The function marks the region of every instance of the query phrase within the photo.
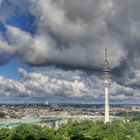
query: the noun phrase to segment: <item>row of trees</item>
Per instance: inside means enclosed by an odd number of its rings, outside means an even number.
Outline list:
[[[136,121],[140,122],[140,112],[127,112],[129,113],[125,112],[121,112],[116,115],[123,117],[124,117],[124,118],[129,120],[132,121]]]
[[[77,122],[73,122],[69,121],[67,124],[63,124],[58,130],[56,130],[52,128],[45,127],[41,127],[37,125],[22,125],[15,127],[14,127],[11,129],[5,128],[1,128],[0,131],[0,140],[37,140],[41,139],[48,140],[140,140],[140,122],[135,121],[131,122],[127,122],[117,121],[111,123],[105,124],[102,122],[84,121],[79,123]]]

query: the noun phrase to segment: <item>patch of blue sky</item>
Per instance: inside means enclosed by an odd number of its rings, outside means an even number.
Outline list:
[[[29,66],[19,61],[14,58],[11,58],[9,62],[10,63],[4,64],[6,65],[1,65],[0,68],[0,76],[1,76],[11,79],[18,79],[19,77],[18,68],[22,68],[29,72],[32,71],[32,68]]]
[[[14,15],[7,20],[6,23],[12,26],[13,26],[17,27],[26,32],[28,32],[32,35],[34,35],[36,32],[36,24],[35,20],[36,20],[34,16],[32,14],[28,13],[23,14],[22,12],[22,15],[19,11],[18,13],[19,9],[17,9]]]
[[[5,25],[1,22],[0,23],[0,32],[2,32],[2,33],[6,31],[6,29]]]

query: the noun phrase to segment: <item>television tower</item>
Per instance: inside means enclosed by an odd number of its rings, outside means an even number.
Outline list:
[[[111,84],[111,79],[109,66],[108,57],[108,51],[109,50],[105,49],[105,58],[104,65],[103,74],[104,72],[103,77],[104,86],[105,98],[105,120],[104,121],[105,123],[110,122],[109,113],[109,94],[108,96],[109,91],[109,87]]]

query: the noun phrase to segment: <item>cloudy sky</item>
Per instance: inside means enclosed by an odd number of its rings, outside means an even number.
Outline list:
[[[60,0],[0,0],[0,99],[1,103],[6,102],[43,102],[48,99],[51,102],[68,102],[103,103],[104,95],[102,81],[102,70],[104,62],[104,49],[108,47],[109,53],[109,57],[112,79],[112,84],[110,90],[110,101],[118,103],[138,103],[140,99],[140,13],[140,0]]]

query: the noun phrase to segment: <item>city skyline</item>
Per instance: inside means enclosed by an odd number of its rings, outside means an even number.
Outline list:
[[[32,0],[24,0],[19,2],[19,0],[0,0],[0,102],[33,102],[43,102],[47,100],[50,102],[63,102],[98,103],[103,103],[104,95],[104,88],[102,78],[102,71],[104,63],[104,51],[107,47],[112,78],[112,84],[110,88],[110,101],[117,103],[139,103],[140,97],[140,47],[140,36],[139,32],[140,26],[140,20],[139,11],[140,1],[136,0],[131,1],[119,0],[108,0],[104,1],[100,0],[87,0],[86,2],[81,0],[40,0],[36,1]]]

